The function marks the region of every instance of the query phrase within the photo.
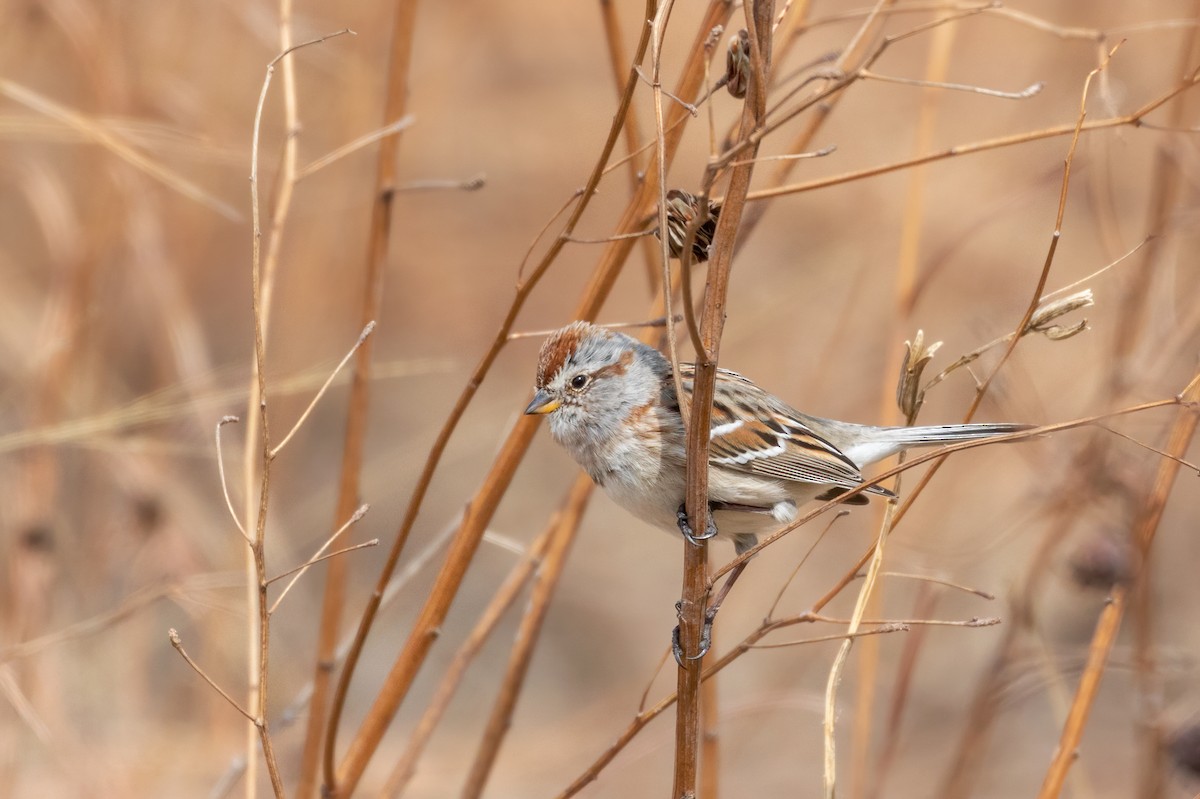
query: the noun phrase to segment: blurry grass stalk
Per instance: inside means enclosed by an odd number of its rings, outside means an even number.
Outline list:
[[[882,375],[878,424],[886,426],[899,423],[901,413],[907,425],[914,425],[920,406],[920,397],[906,407],[895,401],[897,393],[888,381],[899,373],[901,384],[919,385],[919,372],[938,346],[924,353],[920,333],[908,349],[898,346],[904,331],[911,328],[911,317],[918,295],[922,227],[926,216],[926,170],[919,167],[909,173],[893,288],[893,307],[887,336],[882,343],[888,354]],[[850,796],[859,799],[866,794],[878,677],[880,642],[873,637],[862,642],[858,655],[857,681],[851,744]],[[933,28],[926,60],[924,80],[929,83],[942,83],[947,79],[952,49],[960,26],[945,23]],[[921,91],[917,127],[912,149],[915,154],[928,150],[934,141],[943,90],[927,86]],[[879,543],[871,568],[877,571],[894,506],[889,502],[875,505]],[[883,601],[869,580],[861,589],[865,597],[863,613],[878,615]],[[836,745],[832,734],[833,718],[827,717],[826,753],[825,766],[837,768],[832,749]],[[854,641],[847,637],[837,657],[843,661]],[[826,774],[826,793],[831,794],[836,781],[833,774]],[[892,490],[899,495],[901,479],[898,475]],[[827,715],[833,712],[832,695],[826,709]],[[941,11],[935,19],[947,19],[948,11]]]
[[[467,670],[502,619],[504,615],[518,598],[529,580],[542,563],[553,531],[560,525],[561,511],[552,518],[546,530],[535,539],[498,589],[457,651],[440,681],[380,794],[385,797],[397,797],[401,795],[416,772],[419,760],[454,697]],[[590,487],[590,479],[584,478]]]
[[[521,689],[551,601],[566,564],[566,557],[578,531],[580,521],[594,487],[588,475],[579,475],[569,492],[563,509],[552,522],[546,536],[545,555],[538,566],[529,601],[518,628],[498,694],[461,796],[465,799],[478,799],[482,795],[504,738],[511,727],[514,708]]]
[[[400,133],[404,126],[409,92],[408,80],[415,33],[417,0],[401,0],[394,9],[383,124],[390,132],[381,139],[377,162],[359,324],[372,325],[381,313],[384,277],[390,246]],[[337,727],[326,727],[330,687],[345,601],[348,564],[344,558],[336,558],[327,566],[312,677],[313,689],[300,764],[297,796],[306,799],[316,794],[319,768],[324,765],[325,784],[333,786],[333,748]],[[333,519],[335,528],[353,517],[361,492],[361,475],[366,434],[372,362],[370,345],[359,347],[354,364],[342,449],[341,470]],[[292,170],[292,180],[300,179]],[[379,592],[380,601],[386,582]]]
[[[1068,771],[1075,760],[1079,744],[1129,598],[1130,586],[1118,583],[1114,588],[1098,619],[1089,650],[1088,660],[1061,734],[1058,746],[1039,793],[1037,799],[1058,799]],[[1139,571],[1145,570],[1152,544],[1180,467],[1178,460],[1162,459],[1152,487],[1147,495],[1133,535],[1139,554]],[[1181,404],[1165,450],[1176,458],[1182,458],[1191,442],[1200,418],[1200,374],[1198,372],[1180,395]]]

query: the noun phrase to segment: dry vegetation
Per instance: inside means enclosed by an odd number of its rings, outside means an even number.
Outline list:
[[[1052,3],[779,1],[761,6],[743,101],[720,89],[692,115],[684,106],[725,75],[725,43],[748,22],[743,7],[687,2],[647,27],[654,2],[346,3],[11,0],[0,4],[0,346],[3,352],[0,794],[8,796],[315,796],[333,779],[338,796],[685,796],[700,760],[698,796],[898,797],[1192,797],[1200,788],[1200,648],[1196,468],[1197,368],[1200,3],[1061,0]],[[823,511],[765,547],[724,605],[711,654],[678,679],[666,653],[681,584],[681,544],[615,509],[521,411],[532,383],[537,335],[578,316],[630,323],[662,316],[662,284],[690,272],[697,327],[677,326],[675,345],[690,360],[697,337],[732,367],[812,413],[865,422],[1012,420],[1042,425],[1025,443],[908,460],[897,505]],[[651,229],[661,193],[673,186],[725,200],[710,263],[667,269],[655,238],[606,238]],[[684,643],[692,644],[706,581],[697,549],[686,568]],[[714,575],[733,554],[720,542],[708,547]]]

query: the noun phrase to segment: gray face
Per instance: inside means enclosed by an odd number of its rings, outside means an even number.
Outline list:
[[[659,352],[628,336],[583,323],[576,323],[553,334],[544,344],[539,361],[537,393],[527,412],[550,412],[550,433],[561,443],[570,443],[580,448],[588,448],[619,433],[622,425],[634,411],[657,399],[662,391],[663,378],[669,374],[669,364]]]

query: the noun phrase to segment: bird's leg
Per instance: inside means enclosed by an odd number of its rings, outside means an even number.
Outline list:
[[[699,650],[695,656],[689,656],[684,653],[681,643],[680,624],[674,627],[671,638],[672,652],[676,661],[680,668],[685,668],[687,661],[694,661],[702,659],[708,652],[711,647],[712,623],[715,618],[715,610],[711,607],[706,609],[699,644]],[[680,618],[682,603],[678,601],[675,606],[677,618]]]
[[[709,606],[705,609],[704,620],[699,645],[699,652],[693,656],[684,655],[680,641],[680,628],[677,624],[672,633],[672,652],[681,669],[685,665],[684,661],[694,661],[703,658],[711,648],[712,634],[712,627],[718,612],[733,585],[748,565],[748,560],[736,566],[729,574]],[[677,602],[675,607],[678,618],[681,610],[681,603]]]
[[[691,527],[689,522],[685,504],[681,503],[677,512],[677,518],[680,531],[686,540],[693,545],[699,545],[700,542],[712,539],[717,535],[717,530],[713,518],[712,509],[713,511],[712,503],[710,503],[707,526],[704,534],[700,536],[695,535]]]
[[[672,652],[679,666],[684,667],[686,661],[701,660],[711,649],[713,623],[720,608],[735,582],[744,570],[749,561],[744,561],[736,566],[729,574],[712,601],[705,610],[698,651],[694,656],[684,655],[680,641],[680,628],[677,624],[672,633]],[[717,532],[712,513],[714,508],[711,502],[707,531],[703,537],[694,536],[689,525],[685,507],[681,505],[677,514],[681,531],[686,539],[694,545],[701,540],[707,540],[716,536]],[[681,603],[677,602],[676,607],[677,618],[681,611]]]

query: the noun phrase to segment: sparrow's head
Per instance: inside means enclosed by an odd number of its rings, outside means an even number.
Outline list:
[[[525,414],[549,414],[551,434],[571,450],[595,445],[616,434],[632,413],[660,399],[664,380],[670,373],[670,365],[660,352],[624,334],[583,322],[575,322],[555,332],[544,342],[539,355],[534,397],[525,410]]]

